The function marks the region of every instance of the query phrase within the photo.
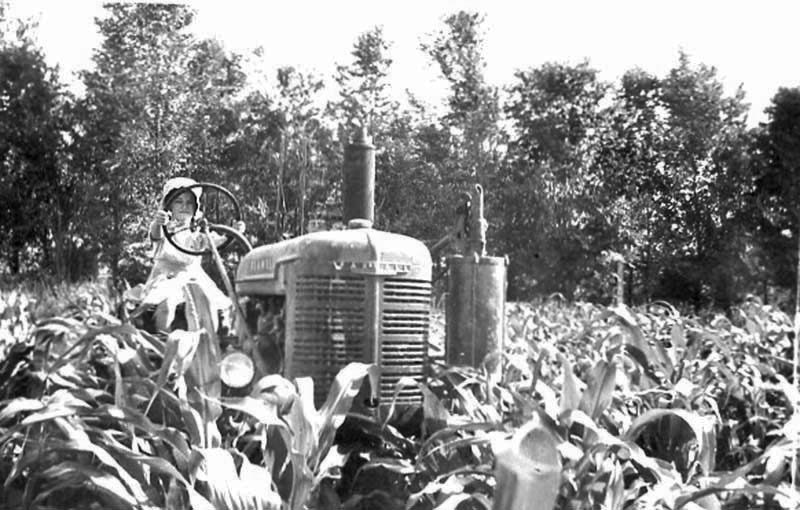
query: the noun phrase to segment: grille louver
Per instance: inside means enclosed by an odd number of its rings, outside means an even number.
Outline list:
[[[373,346],[368,344],[368,321],[367,285],[373,282],[363,277],[338,278],[319,276],[298,277],[296,284],[296,302],[293,351],[291,362],[294,376],[313,376],[315,383],[315,401],[319,406],[325,399],[338,371],[351,361],[370,362]],[[426,281],[387,279],[382,281],[379,291],[381,312],[380,323],[382,372],[380,392],[381,403],[387,405],[392,401],[397,383],[405,376],[418,381],[423,381],[426,362],[428,333],[430,322],[431,285]],[[396,403],[403,405],[421,403],[422,394],[417,385],[401,389]]]
[[[404,377],[410,377],[420,382],[423,380],[430,318],[431,287],[429,282],[397,279],[388,279],[384,282],[381,325],[382,343],[382,364],[381,401],[391,403],[397,383]],[[397,400],[398,404],[412,404],[421,402],[421,392],[417,386],[407,386],[400,391]]]
[[[299,277],[296,283],[296,310],[294,350],[292,360],[296,376],[313,376],[315,380],[315,400],[319,403],[324,401],[338,371],[351,361],[362,360],[365,334],[364,312],[365,302],[365,280],[359,278]]]

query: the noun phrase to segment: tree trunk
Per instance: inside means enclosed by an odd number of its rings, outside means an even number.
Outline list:
[[[651,281],[651,241],[652,241],[650,229],[649,210],[647,211],[648,217],[645,223],[645,246],[643,256],[643,265],[642,277],[644,292],[644,302],[649,303],[652,299],[652,293],[653,285]]]
[[[52,265],[57,281],[62,282],[67,280],[67,275],[65,245],[65,230],[63,227],[62,215],[60,210],[56,210],[54,222],[52,226],[53,244]]]
[[[308,141],[303,135],[300,142],[300,173],[298,181],[299,190],[298,195],[299,204],[298,205],[299,227],[298,231],[300,236],[305,233],[305,214],[306,187],[307,169],[310,160],[309,155]]]
[[[631,305],[635,304],[635,301],[633,291],[633,281],[635,277],[635,269],[633,264],[629,265],[627,270],[626,289],[625,293],[626,301]]]
[[[110,271],[114,282],[118,281],[120,277],[119,271],[119,267],[122,251],[122,234],[121,215],[116,205],[112,209],[112,223],[111,227],[112,233],[112,237],[110,249]],[[116,204],[120,203],[117,199]]]
[[[284,190],[283,190],[286,167],[287,148],[286,139],[286,133],[282,131],[280,140],[277,175],[277,191],[275,208],[276,214],[276,225],[275,238],[279,240],[284,232],[285,209]]]
[[[795,326],[798,326],[797,320],[800,315],[800,224],[798,227],[798,248],[797,252],[798,258],[797,262],[796,283],[796,290],[795,313]],[[797,359],[797,354],[795,351],[795,359]]]
[[[9,265],[9,270],[12,275],[17,275],[20,273],[21,265],[21,249],[16,246],[12,245],[12,247],[8,263]]]
[[[793,356],[793,384],[796,389],[800,383],[798,376],[798,365],[800,361],[800,353],[798,352],[800,345],[800,214],[798,214],[798,228],[797,232],[798,244],[797,254],[798,256],[796,278],[796,295],[794,323]],[[796,488],[798,465],[798,452],[796,446],[795,451],[792,457],[792,462],[791,477],[792,487]]]

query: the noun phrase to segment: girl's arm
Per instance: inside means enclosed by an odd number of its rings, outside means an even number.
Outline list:
[[[169,218],[169,212],[162,210],[158,210],[155,214],[150,226],[149,232],[149,236],[152,241],[157,241],[163,239],[163,235],[162,226],[168,222]]]

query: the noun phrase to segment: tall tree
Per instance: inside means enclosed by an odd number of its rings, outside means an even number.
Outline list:
[[[509,294],[516,299],[533,294],[560,292],[571,297],[596,297],[592,284],[596,277],[598,255],[610,247],[609,227],[598,210],[603,203],[599,178],[594,166],[597,128],[602,118],[601,102],[609,86],[598,80],[596,71],[584,62],[576,65],[548,63],[539,68],[517,72],[516,81],[510,88],[506,111],[512,125],[506,160],[498,179],[502,193],[499,202],[502,206],[502,227],[499,235],[511,261],[509,272]]]
[[[397,108],[397,103],[391,99],[388,76],[393,61],[389,55],[391,44],[385,39],[382,26],[376,26],[358,36],[351,53],[352,61],[345,65],[338,65],[335,80],[339,88],[339,100],[331,106],[339,122],[341,133],[340,139],[345,140],[360,128],[364,128],[373,136],[378,135],[391,120],[391,115]]]
[[[453,164],[448,173],[454,178],[453,186],[463,188],[474,182],[487,186],[494,173],[498,161],[499,127],[500,109],[497,89],[487,83],[485,76],[486,63],[484,53],[483,15],[475,12],[460,11],[445,18],[444,25],[429,41],[422,44],[422,49],[433,59],[449,86],[450,92],[447,98],[447,110],[440,123],[450,132]]]
[[[712,292],[723,307],[731,304],[733,289],[726,289],[727,283],[741,274],[741,268],[732,267],[729,247],[740,244],[738,228],[740,218],[736,213],[740,206],[745,164],[746,127],[745,123],[747,106],[741,88],[728,98],[715,68],[701,64],[693,64],[685,53],[681,52],[677,64],[661,82],[661,98],[666,110],[668,128],[662,154],[663,166],[667,171],[671,193],[658,203],[661,229],[659,236],[669,257],[661,274],[662,297],[690,299],[698,302],[715,298],[703,289],[713,287]],[[691,295],[682,294],[685,288],[690,288],[697,284]]]
[[[247,77],[242,68],[241,56],[228,52],[219,41],[211,39],[186,41],[184,61],[178,63],[179,69],[183,69],[184,76],[173,83],[174,91],[172,100],[181,110],[180,115],[173,115],[174,130],[181,142],[176,151],[184,172],[192,174],[198,179],[227,184],[227,176],[233,168],[242,163],[236,147],[243,137],[241,117],[248,117],[239,93],[246,88]]]
[[[501,152],[499,148],[502,138],[499,126],[500,112],[497,88],[488,83],[485,76],[486,64],[484,53],[484,17],[477,12],[459,11],[444,18],[439,28],[422,41],[421,48],[437,67],[447,87],[445,104],[430,111],[423,103],[412,98],[418,112],[413,145],[415,172],[415,182],[421,184],[416,195],[425,206],[419,219],[434,217],[443,220],[419,229],[425,238],[434,242],[451,233],[457,219],[457,210],[475,184],[481,184],[486,191],[486,215],[490,222],[489,235],[495,234],[496,210],[494,206],[497,197],[494,180]],[[449,247],[445,246],[436,256],[446,255]],[[490,242],[489,251],[494,252],[495,248]]]
[[[192,20],[192,12],[184,6],[160,4],[108,4],[108,16],[97,21],[103,41],[93,57],[95,68],[82,74],[87,93],[82,103],[83,135],[80,140],[82,164],[91,169],[95,212],[92,228],[96,233],[95,240],[116,277],[119,273],[119,265],[127,239],[143,236],[146,219],[142,213],[153,208],[156,202],[154,194],[165,177],[176,172],[183,172],[182,163],[186,155],[186,136],[184,116],[186,81],[189,75],[185,73],[190,37],[184,30]]]
[[[797,269],[798,253],[800,249],[800,210],[797,199],[800,188],[800,88],[780,88],[774,96],[767,110],[768,120],[758,131],[756,136],[755,201],[757,205],[757,234],[766,259],[767,281],[777,287],[792,288],[797,294],[797,278],[800,273]]]
[[[285,233],[296,235],[305,233],[309,218],[320,215],[339,178],[339,173],[330,169],[337,168],[338,155],[333,154],[333,132],[323,122],[320,95],[325,83],[314,75],[301,72],[292,67],[283,67],[277,70],[277,87],[275,93],[274,113],[277,131],[268,146],[272,176],[270,180],[272,191],[265,196],[271,197],[273,233],[275,240]]]
[[[65,169],[66,152],[65,123],[66,96],[57,76],[57,72],[46,64],[42,52],[34,43],[30,32],[36,28],[28,21],[7,19],[4,1],[0,6],[0,227],[4,233],[0,242],[0,253],[6,270],[14,274],[24,270],[49,270],[62,278],[68,276],[64,264],[64,249],[72,213],[71,193],[68,173]]]
[[[606,194],[605,213],[614,231],[613,249],[626,265],[635,265],[640,268],[640,281],[643,288],[636,293],[651,296],[653,289],[651,274],[651,259],[660,252],[654,232],[657,226],[656,206],[670,190],[660,157],[663,147],[667,127],[663,121],[664,106],[661,101],[661,81],[656,77],[639,69],[633,69],[624,74],[615,95],[614,102],[598,131],[598,151],[595,163],[600,174]],[[632,277],[626,278],[628,301],[636,288]]]
[[[87,91],[81,110],[83,122],[80,140],[82,164],[91,169],[95,211],[93,229],[97,233],[95,240],[115,275],[119,275],[119,263],[128,247],[127,240],[141,238],[150,211],[157,205],[158,191],[164,179],[177,174],[229,184],[226,177],[235,167],[244,165],[238,153],[243,127],[240,94],[246,83],[240,57],[229,53],[216,41],[195,39],[189,31],[194,12],[186,6],[175,4],[113,4],[106,6],[110,14],[97,22],[104,42],[94,56],[95,68],[82,74]]]
[[[385,39],[382,27],[378,26],[358,36],[351,53],[352,59],[350,63],[338,66],[335,79],[339,87],[339,100],[328,107],[339,125],[339,138],[344,145],[358,129],[365,128],[377,149],[376,158],[376,206],[375,217],[377,225],[383,228],[412,234],[417,222],[408,222],[408,215],[412,208],[409,204],[414,200],[415,167],[411,158],[411,138],[413,123],[410,113],[402,109],[398,101],[393,98],[389,79],[392,62],[390,54],[391,43]]]
[[[743,201],[748,191],[746,147],[748,143],[744,120],[745,107],[741,91],[727,98],[714,68],[691,63],[687,55],[681,52],[676,66],[662,80],[639,70],[628,71],[623,78],[606,122],[601,128],[597,165],[602,177],[604,193],[612,207],[606,213],[617,229],[617,246],[638,270],[636,293],[645,301],[654,296],[698,304],[711,301],[725,307],[749,285],[739,252],[745,249],[747,241],[743,225]]]

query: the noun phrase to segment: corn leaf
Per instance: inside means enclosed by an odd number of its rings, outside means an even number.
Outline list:
[[[258,420],[261,424],[285,427],[286,424],[279,418],[277,409],[273,402],[266,401],[261,399],[246,396],[235,398],[224,398],[219,401],[222,406],[231,409],[242,412]]]
[[[319,411],[319,439],[317,445],[317,450],[313,456],[314,465],[318,465],[320,461],[332,444],[336,431],[343,422],[352,405],[353,400],[358,393],[364,377],[377,369],[374,365],[359,363],[350,363],[337,374],[327,399]]]
[[[44,470],[40,475],[44,478],[50,480],[46,488],[37,494],[35,502],[43,502],[54,493],[64,489],[70,489],[78,485],[83,485],[90,490],[94,489],[100,493],[104,499],[114,501],[115,507],[120,509],[127,508],[137,509],[141,508],[141,502],[135,498],[118,478],[90,466],[72,461],[63,461]]]
[[[796,508],[800,501],[800,496],[794,491],[784,490],[770,485],[762,484],[752,485],[743,480],[740,480],[735,483],[724,485],[717,485],[695,490],[687,495],[681,495],[676,498],[675,510],[679,510],[688,504],[692,502],[713,494],[742,494],[759,496],[770,495],[779,496],[794,504],[785,508]]]
[[[198,448],[194,450],[194,455],[199,457],[198,467],[195,475],[198,481],[204,482],[208,489],[210,502],[218,510],[277,510],[281,508],[282,502],[279,496],[270,489],[270,474],[265,468],[251,464],[247,458],[239,457],[242,463],[241,474],[237,470],[231,453],[226,450],[218,448]]]
[[[557,355],[562,366],[563,378],[561,395],[559,401],[559,414],[576,409],[577,409],[581,401],[581,390],[579,389],[580,383],[573,371],[569,359],[559,352]]]
[[[655,342],[655,349],[652,348],[644,336],[636,318],[628,307],[624,305],[616,305],[608,308],[608,312],[620,322],[628,331],[633,342],[633,345],[646,355],[646,359],[651,360],[656,363],[658,367],[662,369],[665,375],[669,378],[673,372],[674,368],[669,356],[663,346],[660,342]]]
[[[612,362],[608,362],[604,360],[600,360],[593,368],[588,385],[580,401],[578,408],[594,419],[602,415],[611,403],[616,382],[616,364]]]
[[[165,459],[160,457],[140,454],[135,452],[115,439],[110,434],[106,433],[101,438],[107,448],[114,450],[118,453],[117,459],[122,463],[135,463],[141,465],[146,465],[154,474],[158,474],[169,478],[179,483],[187,490],[192,507],[197,510],[215,510],[207,500],[195,490],[193,486],[181,472],[172,463]],[[188,460],[182,464],[188,467]]]
[[[713,424],[710,420],[695,413],[679,409],[650,409],[634,420],[624,437],[632,441],[636,441],[640,434],[650,427],[657,427],[665,419],[674,420],[678,423],[684,423],[691,431],[697,446],[697,460],[706,473],[713,471],[715,459],[715,450],[716,444]],[[661,437],[662,442],[676,442],[683,439],[677,435],[682,430],[674,426],[669,428],[675,434],[671,437]]]
[[[395,385],[392,400],[382,424],[382,428],[386,427],[393,416],[396,408],[396,402],[402,390],[409,387],[419,386],[420,384],[417,380],[411,377],[405,376],[399,379]]]
[[[0,412],[0,423],[21,413],[33,411],[41,411],[45,405],[40,400],[21,397],[19,397],[6,402]]]

